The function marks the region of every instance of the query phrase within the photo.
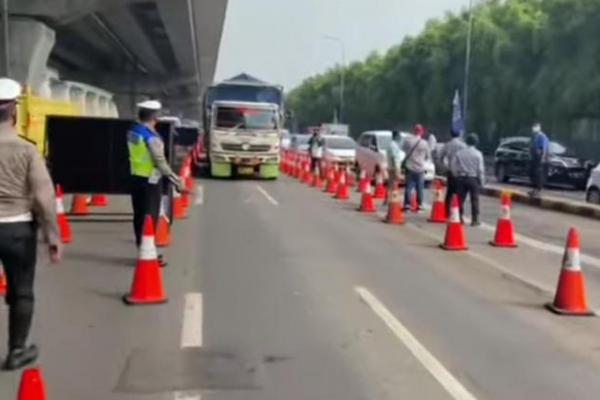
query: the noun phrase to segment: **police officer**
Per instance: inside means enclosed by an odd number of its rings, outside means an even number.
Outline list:
[[[178,192],[183,192],[183,182],[172,170],[165,157],[164,144],[160,135],[156,132],[155,128],[162,105],[157,100],[150,100],[138,104],[138,120],[130,129],[128,136],[128,143],[131,178],[131,196],[134,215],[134,230],[137,247],[141,244],[143,226],[146,215],[152,216],[155,226],[158,222],[162,197],[162,176],[166,177],[175,187]],[[160,257],[161,265],[166,265]]]
[[[37,239],[38,226],[41,227],[52,263],[60,261],[62,252],[57,225],[53,185],[44,161],[33,144],[19,137],[16,129],[17,99],[21,92],[21,86],[13,80],[2,78],[0,82],[0,261],[4,268],[8,284],[7,289],[6,302],[9,308],[9,324],[8,355],[4,363],[4,370],[15,370],[35,361],[39,352],[35,345],[26,345],[33,317],[34,297],[34,280],[36,263]]]
[[[479,215],[479,197],[480,189],[485,183],[484,159],[482,153],[476,148],[479,142],[479,137],[473,133],[467,137],[466,142],[467,147],[457,152],[453,158],[451,164],[451,171],[456,181],[458,195],[460,199],[460,216],[462,222],[464,211],[464,203],[468,194],[470,198],[472,210],[472,226],[480,226]]]
[[[549,152],[549,140],[546,134],[542,130],[540,122],[533,124],[530,148],[530,173],[532,185],[532,189],[529,193],[529,195],[535,198],[539,197],[544,186],[547,173],[547,169]]]

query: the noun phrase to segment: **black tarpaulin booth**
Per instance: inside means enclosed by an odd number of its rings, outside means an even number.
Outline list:
[[[53,116],[47,118],[46,129],[46,151],[48,165],[54,182],[61,185],[65,193],[77,193],[130,194],[130,175],[129,158],[127,144],[127,132],[134,122],[126,119]],[[166,157],[172,165],[174,158],[174,137],[175,129],[172,123],[162,122],[157,125],[157,130],[164,139]],[[169,194],[169,205],[171,202],[171,190],[165,181],[165,194]]]

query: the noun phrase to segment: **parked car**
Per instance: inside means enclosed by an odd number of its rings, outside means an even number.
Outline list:
[[[356,143],[351,137],[332,135],[323,136],[325,143],[323,157],[323,162],[325,167],[337,165],[343,168],[348,167],[346,166],[354,167],[356,160]]]
[[[587,185],[586,196],[586,201],[590,203],[600,205],[600,164],[594,168],[591,172]]]
[[[566,147],[556,142],[551,141],[549,145],[549,162],[548,171],[546,179],[546,184],[564,184],[572,186],[577,189],[584,190],[591,170],[593,165],[592,162],[581,159],[571,154]],[[502,140],[495,153],[494,168],[496,179],[500,182],[507,182],[511,179],[515,178],[522,179],[529,179],[530,173],[530,137],[511,137]]]
[[[361,169],[372,175],[380,171],[387,171],[387,151],[390,145],[392,138],[392,131],[367,131],[360,135],[356,152],[356,166]],[[425,179],[426,184],[431,183],[435,177],[435,166],[433,160],[426,164]],[[410,135],[409,133],[401,133],[402,139]]]

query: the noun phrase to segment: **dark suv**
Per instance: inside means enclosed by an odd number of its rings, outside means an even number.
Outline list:
[[[555,142],[550,142],[549,147],[549,158],[548,173],[546,179],[546,184],[563,184],[572,186],[579,190],[585,189],[587,181],[590,171],[593,166],[592,162],[583,160],[573,156],[569,155],[568,150],[560,144]],[[502,140],[495,153],[495,176],[499,182],[507,182],[512,178],[525,179],[529,179],[530,173],[530,137],[511,137]]]

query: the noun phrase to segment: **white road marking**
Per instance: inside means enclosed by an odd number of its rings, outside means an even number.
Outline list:
[[[185,296],[185,303],[183,317],[183,324],[181,338],[181,348],[202,347],[203,339],[202,324],[203,326],[203,300],[202,293],[197,292],[195,293],[187,293]]]
[[[476,398],[453,376],[415,337],[373,294],[363,287],[354,287],[360,297],[387,326],[394,334],[409,350],[414,356],[440,384],[450,395],[454,400],[476,400]]]
[[[271,196],[266,190],[259,185],[255,185],[256,189],[272,204],[276,206],[280,205],[279,204],[278,201]]]
[[[185,294],[185,300],[183,316],[183,323],[180,344],[182,348],[198,348],[203,346],[203,298],[202,293],[196,292]],[[202,400],[202,395],[195,390],[190,392],[174,392],[174,400]]]
[[[199,185],[196,188],[194,196],[195,200],[194,201],[194,205],[196,206],[203,205],[204,203],[204,187]]]

